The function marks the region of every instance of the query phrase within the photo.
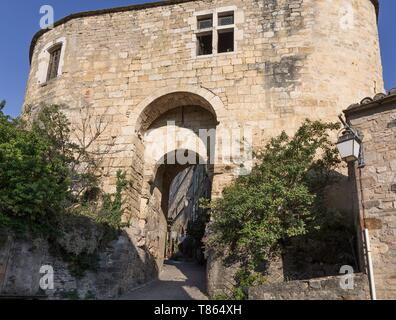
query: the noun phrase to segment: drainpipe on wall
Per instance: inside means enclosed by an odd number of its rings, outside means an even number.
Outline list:
[[[360,192],[361,194],[360,198],[361,202],[361,226],[363,229],[365,249],[366,253],[367,261],[367,271],[369,280],[371,300],[377,300],[376,293],[375,282],[373,268],[370,243],[369,232],[368,228],[366,226],[365,220],[366,218],[364,204],[364,196],[362,182],[362,172],[361,167],[358,168],[359,174],[359,178]]]
[[[364,229],[365,242],[367,258],[368,268],[368,273],[370,288],[370,292],[372,300],[377,300],[376,294],[375,283],[372,261],[371,253],[371,249],[369,236],[369,232],[367,228]]]

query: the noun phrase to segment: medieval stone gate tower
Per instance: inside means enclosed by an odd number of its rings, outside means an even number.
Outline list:
[[[107,145],[110,140],[115,151],[108,154],[103,163],[103,185],[108,190],[114,190],[116,171],[122,169],[128,172],[133,182],[128,198],[128,215],[125,219],[131,219],[130,237],[139,246],[146,246],[161,264],[166,227],[166,200],[170,182],[188,163],[169,164],[162,162],[172,150],[191,150],[199,129],[224,130],[246,127],[247,122],[253,128],[252,148],[260,146],[268,139],[283,130],[292,133],[305,118],[334,121],[341,111],[364,96],[383,91],[383,87],[377,28],[377,0],[172,0],[163,2],[75,14],[58,21],[53,29],[41,31],[34,37],[31,48],[31,68],[24,106],[38,107],[41,102],[63,104],[73,126],[81,120],[80,109],[89,106],[96,115],[102,115],[108,125],[102,143]],[[235,166],[218,161],[209,168],[213,184],[213,196],[217,196],[235,174]],[[176,137],[191,137],[159,152],[156,145],[167,138],[166,124],[172,120]],[[206,159],[211,152],[221,153],[221,142],[193,151],[200,158]]]

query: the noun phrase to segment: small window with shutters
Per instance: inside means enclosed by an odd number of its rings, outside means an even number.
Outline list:
[[[47,81],[49,81],[52,79],[56,78],[58,75],[60,59],[62,49],[62,45],[57,45],[55,46],[49,50],[50,55],[50,59],[48,68],[47,77]]]

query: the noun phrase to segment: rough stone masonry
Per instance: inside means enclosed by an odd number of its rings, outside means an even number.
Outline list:
[[[363,145],[365,166],[361,168],[353,168],[352,175],[356,180],[356,187],[355,196],[358,206],[361,228],[368,228],[372,250],[373,268],[377,297],[381,299],[396,299],[396,239],[395,235],[396,221],[396,90],[392,89],[389,95],[379,93],[373,98],[366,98],[359,104],[353,104],[345,111],[345,115],[354,129],[358,130],[363,137]]]
[[[176,0],[75,14],[60,20],[53,29],[40,31],[33,39],[31,49],[31,67],[24,105],[37,109],[41,103],[63,104],[73,126],[81,120],[80,109],[89,106],[99,115],[104,115],[108,126],[103,143],[110,139],[115,150],[104,159],[102,181],[105,190],[114,191],[116,170],[125,169],[134,182],[128,198],[128,212],[124,219],[133,222],[127,233],[139,247],[147,248],[161,267],[166,233],[166,212],[161,204],[163,195],[169,187],[169,178],[163,178],[164,170],[158,170],[158,159],[145,154],[151,143],[145,139],[149,131],[153,142],[164,140],[163,124],[177,116],[181,119],[175,125],[180,135],[185,130],[196,133],[197,128],[214,128],[218,131],[231,128],[243,128],[248,123],[254,124],[252,148],[261,147],[269,138],[285,130],[292,134],[305,118],[334,121],[343,108],[364,96],[382,91],[383,85],[377,26],[377,0],[203,0],[191,1]],[[234,176],[233,166],[216,163],[211,170],[213,185],[213,197],[217,197]],[[199,55],[200,19],[212,17],[212,26],[205,30],[205,35],[212,35],[212,54]],[[61,47],[57,77],[47,81],[51,50],[56,46]],[[233,30],[233,47],[227,52],[219,52],[221,33]],[[221,26],[220,17],[231,13],[234,18],[231,25]],[[173,165],[171,172],[174,176],[186,167]],[[189,143],[177,145],[174,149],[191,149]],[[215,146],[215,153],[221,153],[221,143]]]

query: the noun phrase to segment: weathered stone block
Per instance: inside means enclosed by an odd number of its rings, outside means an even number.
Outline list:
[[[369,288],[367,276],[363,274],[355,274],[353,278],[354,284],[353,289],[343,288],[341,284],[343,280],[342,276],[327,277],[308,281],[304,280],[279,283],[275,284],[270,284],[249,288],[249,300],[320,300],[324,299],[329,300],[366,300],[370,298]]]
[[[369,210],[370,209],[377,207],[380,205],[380,201],[376,200],[373,200],[369,201],[365,201],[363,204],[365,208]]]
[[[382,228],[382,221],[380,219],[372,218],[366,218],[365,220],[365,224],[368,229],[371,230],[378,230]]]

